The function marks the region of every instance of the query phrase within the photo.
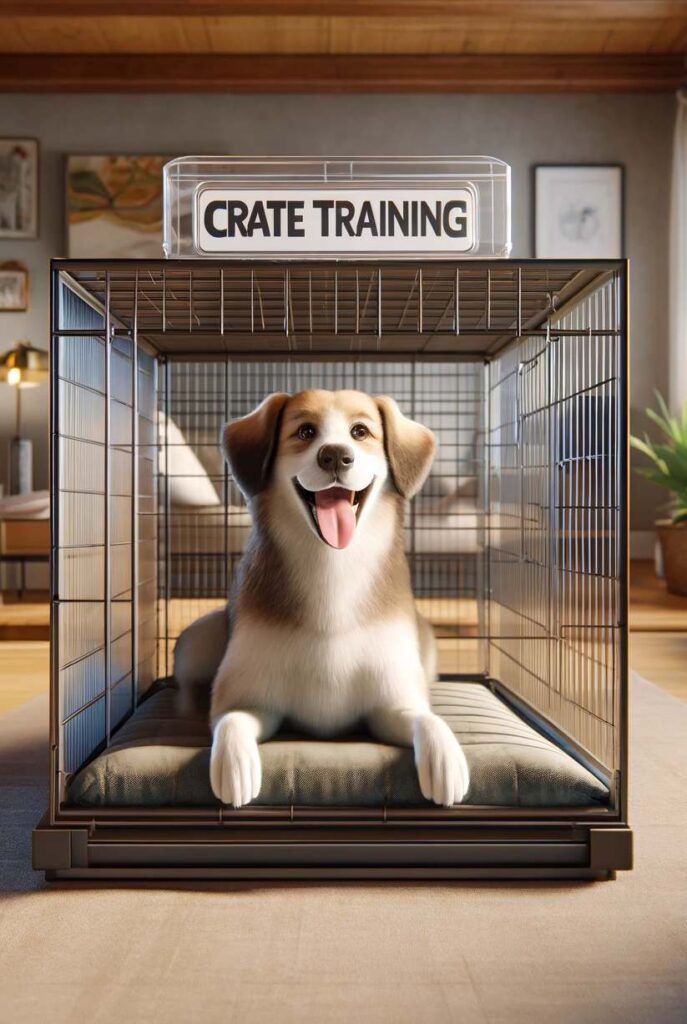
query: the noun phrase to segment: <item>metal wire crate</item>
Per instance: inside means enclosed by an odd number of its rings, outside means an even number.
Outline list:
[[[626,817],[627,605],[627,371],[626,266],[622,261],[570,262],[287,264],[251,262],[55,261],[53,268],[52,401],[51,419],[53,492],[51,786],[50,825],[80,822],[86,813],[63,805],[68,776],[107,744],[156,679],[170,673],[173,642],[188,622],[224,601],[248,531],[247,512],[216,446],[221,423],[247,412],[272,391],[348,387],[393,395],[406,413],[429,425],[439,437],[439,454],[429,482],[409,507],[405,542],[417,602],[436,629],[443,677],[484,680],[610,782],[610,806],[594,811],[541,811],[541,821],[602,819],[620,826]],[[478,818],[477,809],[458,807],[449,812],[423,808],[414,818],[454,823]],[[506,807],[488,819],[522,821],[533,813]],[[191,817],[209,825],[223,819],[210,808]],[[126,821],[150,820],[151,813],[131,809]],[[247,808],[245,820],[263,819],[268,810]],[[182,824],[174,814],[162,816],[168,825]],[[184,507],[183,490],[197,495]],[[103,808],[104,823],[118,817]],[[209,500],[198,505],[199,487]]]

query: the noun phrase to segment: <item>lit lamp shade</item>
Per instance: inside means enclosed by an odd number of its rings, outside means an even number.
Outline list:
[[[47,380],[49,369],[49,358],[47,352],[35,348],[28,342],[18,342],[14,348],[0,355],[0,381],[4,381],[12,386],[25,387],[33,387]]]
[[[29,342],[21,341],[12,349],[0,356],[0,380],[15,388],[16,410],[16,420],[15,435],[9,442],[9,494],[18,494],[31,493],[33,486],[33,451],[31,439],[21,437],[21,393],[24,389],[37,386],[48,378],[49,366],[49,358],[47,352],[34,348]]]

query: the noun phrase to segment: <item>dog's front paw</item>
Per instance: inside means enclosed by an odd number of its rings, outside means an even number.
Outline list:
[[[435,715],[429,714],[418,719],[415,724],[414,735],[415,760],[421,792],[425,798],[446,807],[462,802],[467,792],[469,784],[469,770],[463,750],[452,731],[444,720]]]
[[[214,795],[225,804],[232,804],[236,809],[247,804],[259,794],[261,783],[261,762],[257,742],[249,724],[241,712],[231,712],[220,718],[214,729],[210,760],[210,782]]]

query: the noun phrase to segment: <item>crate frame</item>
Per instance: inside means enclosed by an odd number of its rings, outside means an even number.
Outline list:
[[[433,807],[364,809],[357,808],[247,807],[235,812],[225,808],[127,808],[79,809],[62,806],[58,771],[60,732],[58,644],[51,644],[50,793],[48,812],[34,832],[34,864],[52,878],[148,877],[237,878],[373,877],[440,878],[520,877],[601,878],[631,866],[631,832],[628,825],[628,665],[627,642],[628,559],[628,261],[497,260],[480,262],[478,272],[485,275],[487,301],[485,325],[465,324],[459,297],[461,284],[472,272],[465,261],[438,261],[431,270],[450,268],[455,277],[455,315],[446,328],[428,332],[423,292],[423,270],[419,267],[414,335],[428,335],[422,361],[453,359],[490,362],[522,337],[550,340],[553,320],[611,277],[617,282],[618,394],[614,418],[618,441],[618,666],[618,754],[610,806],[597,808],[458,807],[448,810]],[[159,335],[146,324],[137,301],[129,311],[135,369],[138,349],[152,354],[161,333],[169,346],[167,360],[210,358],[275,360],[274,343],[286,348],[276,355],[288,359],[296,351],[307,359],[341,359],[347,343],[349,357],[379,361],[409,359],[401,336],[390,336],[391,348],[384,347],[382,264],[394,273],[394,260],[372,261],[380,270],[376,329],[352,331],[340,331],[336,304],[333,350],[315,353],[292,346],[294,320],[289,287],[296,265],[264,261],[128,261],[52,261],[52,309],[57,324],[59,282],[67,275],[73,290],[96,304],[102,295],[92,281],[85,286],[78,275],[91,274],[104,282],[105,336],[108,352],[117,328],[112,311],[111,274],[130,271],[137,285],[140,274],[159,274],[163,284],[175,275],[217,274],[222,297],[213,336],[223,344],[229,328],[224,300],[226,274],[240,275],[281,270],[285,280],[281,330],[256,332],[253,321],[244,351],[193,352],[187,341],[206,343],[209,336],[188,320],[186,329],[174,327],[164,301]],[[533,706],[496,680],[488,680],[495,690],[541,729],[567,744],[594,767],[593,759]],[[515,275],[518,302],[509,311],[511,330],[492,318],[492,289],[503,273]],[[56,555],[59,541],[57,487],[52,486],[51,636],[60,630]],[[51,486],[59,479],[57,443],[58,407],[55,372],[51,384]],[[563,284],[528,303],[522,284],[530,272]],[[53,366],[60,334],[76,335],[79,331],[56,329],[50,337]],[[352,269],[324,260],[335,279]],[[133,427],[132,455],[138,439]],[[256,304],[251,290],[251,319]],[[437,352],[428,348],[439,337]],[[360,260],[358,270],[373,266]],[[263,347],[254,346],[257,332]],[[310,344],[318,342],[311,329]]]

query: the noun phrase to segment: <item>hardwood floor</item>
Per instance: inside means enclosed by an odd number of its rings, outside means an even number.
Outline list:
[[[654,683],[680,699],[687,701],[687,632],[631,632],[630,637],[630,662],[632,669],[644,678]]]
[[[656,578],[651,562],[633,562],[631,571],[630,644],[630,664],[635,672],[687,702],[687,599],[667,594],[664,583]],[[48,603],[0,603],[0,714],[47,690],[49,655],[47,640],[34,638],[33,634],[17,636],[17,630],[31,628],[43,631],[38,636],[45,636],[49,615]],[[461,605],[459,618],[462,622],[467,612]],[[466,647],[470,642],[462,640]]]
[[[18,600],[15,594],[9,593],[0,594],[0,641],[18,641],[23,640],[30,641],[49,640],[50,605],[47,592],[30,592],[30,597],[25,600]]]
[[[23,641],[0,641],[0,715],[48,690],[49,668],[49,643],[45,641]]]
[[[630,585],[630,663],[633,670],[643,677],[655,683],[682,700],[687,700],[687,597],[668,594],[664,582],[656,577],[652,561],[636,561],[631,564]]]
[[[666,589],[665,582],[657,578],[652,561],[632,561],[630,573],[630,601],[629,622],[631,631],[652,632],[687,632],[687,597],[669,594]]]

